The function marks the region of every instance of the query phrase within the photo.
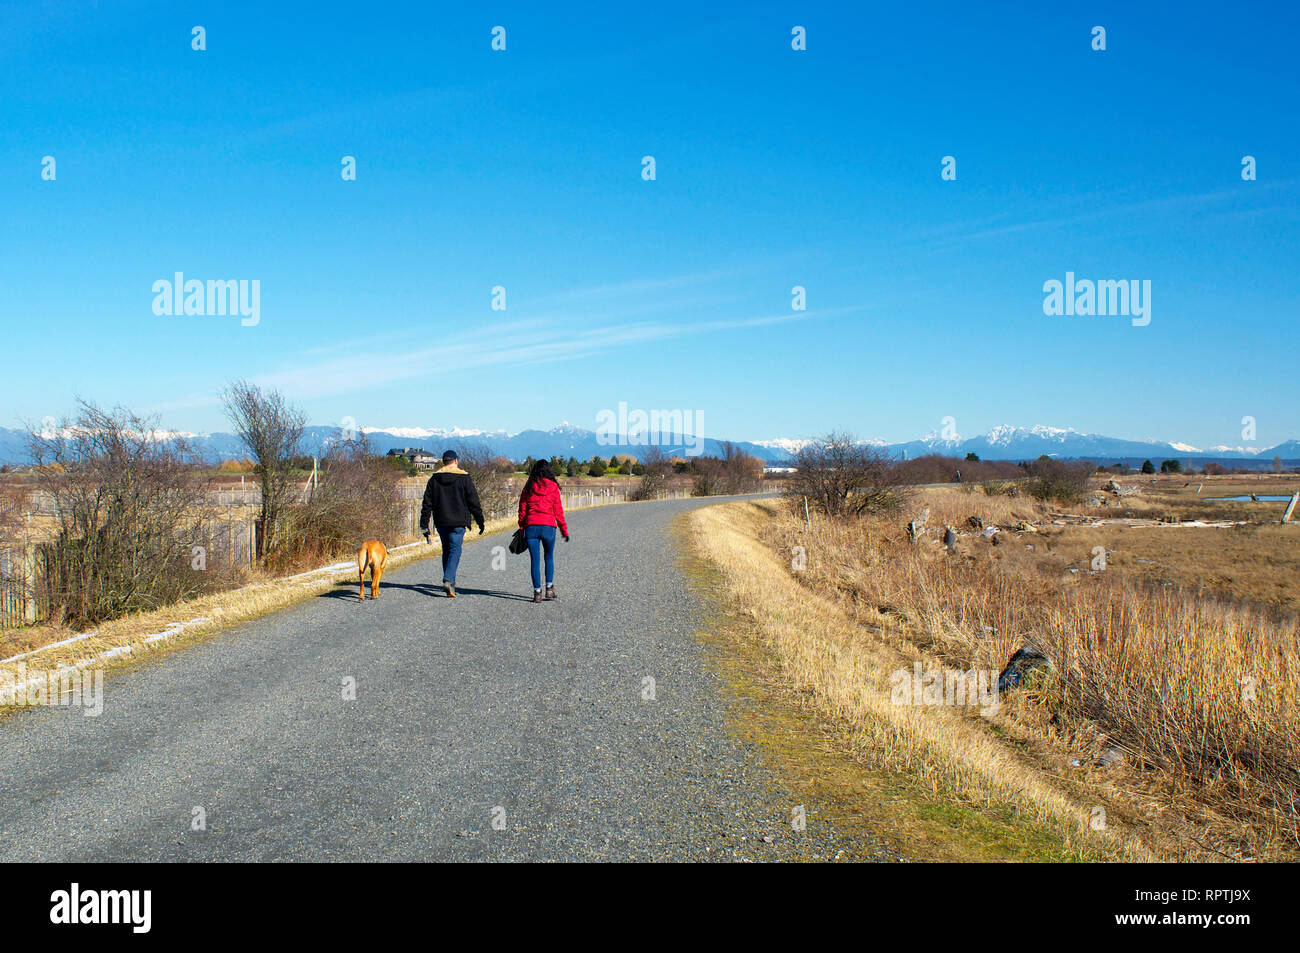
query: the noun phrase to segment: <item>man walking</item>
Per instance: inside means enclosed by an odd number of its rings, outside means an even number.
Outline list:
[[[431,542],[429,528],[430,516],[441,541],[444,591],[448,597],[454,598],[456,576],[464,535],[472,520],[477,523],[480,536],[484,531],[485,520],[476,489],[469,474],[458,466],[458,455],[451,449],[442,454],[443,466],[430,477],[423,498],[419,523],[420,529],[427,542]]]

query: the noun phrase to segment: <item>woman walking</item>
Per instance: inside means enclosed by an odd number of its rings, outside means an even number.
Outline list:
[[[554,550],[557,526],[566,543],[570,539],[564,515],[562,499],[557,479],[548,461],[540,460],[533,465],[520,497],[518,523],[524,531],[530,554],[534,603],[556,599],[554,584]],[[541,568],[544,551],[546,589],[543,597]]]

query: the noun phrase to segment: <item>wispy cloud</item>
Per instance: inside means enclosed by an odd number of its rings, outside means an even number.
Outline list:
[[[337,341],[305,347],[285,366],[250,376],[260,386],[280,390],[297,400],[366,393],[400,381],[436,379],[442,368],[523,367],[583,359],[614,351],[707,334],[734,333],[781,324],[818,320],[866,310],[863,306],[782,312],[691,321],[678,318],[737,303],[749,295],[727,287],[726,281],[757,269],[751,261],[745,265],[659,278],[643,278],[568,289],[536,301],[546,309],[523,318],[504,319],[487,326],[470,321],[450,323],[459,330],[440,336],[437,344],[411,350],[410,341],[426,339],[427,326],[391,328],[378,337],[369,337],[361,351],[354,340]],[[213,394],[184,396],[157,408],[157,412],[216,405],[218,398]]]
[[[717,270],[657,279],[632,279],[627,281],[577,287],[557,294],[553,300],[566,301],[602,300],[633,296],[637,297],[716,281],[737,275],[739,271]]]
[[[262,386],[279,389],[299,399],[365,392],[387,384],[412,379],[435,377],[441,367],[529,366],[580,359],[624,348],[703,334],[738,331],[786,323],[816,320],[863,310],[857,306],[804,312],[791,312],[689,323],[647,322],[629,324],[608,322],[581,331],[555,323],[544,325],[514,323],[481,328],[454,341],[413,351],[403,347],[395,350],[374,349],[364,353],[347,353],[256,376],[255,382]]]
[[[1294,209],[1294,200],[1275,201],[1264,205],[1256,204],[1293,189],[1298,180],[1284,180],[1270,183],[1243,183],[1241,187],[1130,202],[1106,204],[1106,198],[1098,196],[1081,196],[1078,200],[1083,208],[1074,214],[1013,222],[1010,215],[995,216],[918,232],[904,241],[911,243],[934,245],[953,244],[1032,231],[1058,228],[1134,215],[1151,216],[1161,213],[1212,210],[1227,202],[1250,203],[1249,210],[1257,214]]]

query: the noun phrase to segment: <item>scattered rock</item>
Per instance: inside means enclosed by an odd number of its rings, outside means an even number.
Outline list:
[[[1115,747],[1109,747],[1102,751],[1097,760],[1098,764],[1104,767],[1108,767],[1122,761],[1124,757],[1123,751]]]
[[[928,519],[930,512],[929,508],[926,508],[917,519],[912,520],[907,527],[907,532],[909,541],[914,542],[924,533],[924,528]]]
[[[999,693],[1019,686],[1026,675],[1033,670],[1054,671],[1050,661],[1039,649],[1026,644],[1017,650],[1011,657],[998,679],[998,689]]]
[[[1138,495],[1140,492],[1140,487],[1136,485],[1122,485],[1112,479],[1101,489],[1119,497]]]
[[[984,529],[984,524],[981,518],[973,515],[967,520],[967,524],[972,528],[979,530]]]
[[[951,526],[945,526],[945,530],[943,538],[943,542],[950,554],[955,553],[957,539],[957,535]]]

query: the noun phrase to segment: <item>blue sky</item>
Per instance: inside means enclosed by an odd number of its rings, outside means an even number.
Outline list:
[[[0,308],[7,358],[0,386],[0,427],[68,413],[76,395],[161,415],[163,426],[185,430],[223,429],[217,390],[237,376],[279,387],[318,423],[520,430],[569,422],[592,429],[604,407],[698,410],[708,436],[749,439],[816,435],[834,427],[893,441],[924,435],[951,415],[964,436],[1001,424],[1066,426],[1115,436],[1240,445],[1242,416],[1257,418],[1257,447],[1300,436],[1296,378],[1300,285],[1300,81],[1293,48],[1300,14],[1285,4],[607,4],[494,4],[464,12],[431,4],[60,3],[6,5],[0,13]],[[1044,316],[1042,284],[1071,270],[1081,278],[1151,280],[1150,326],[1113,316]],[[152,284],[179,271],[188,278],[260,280],[260,320],[154,314]],[[807,288],[807,311],[791,310],[792,286]],[[1256,157],[1258,180],[1241,180],[1242,156]],[[356,156],[357,180],[341,179],[342,156]],[[490,50],[493,26],[506,27],[506,51]],[[944,155],[957,158],[957,180],[940,179]],[[793,26],[807,28],[807,50],[791,50]],[[1090,49],[1094,25],[1106,27],[1107,50]],[[206,51],[191,50],[192,26],[206,28]],[[643,155],[655,156],[657,179],[641,179]],[[56,157],[56,180],[41,179],[43,156]],[[506,312],[490,309],[496,285],[506,288]]]

